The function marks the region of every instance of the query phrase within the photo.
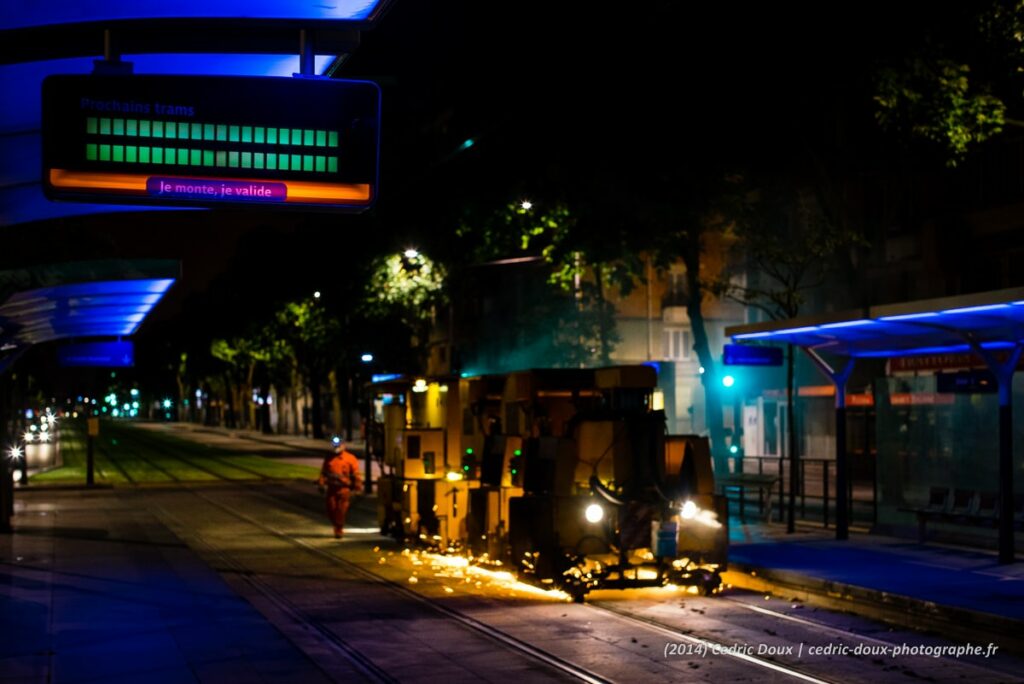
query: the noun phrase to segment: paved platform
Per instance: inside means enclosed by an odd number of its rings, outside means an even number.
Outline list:
[[[207,682],[323,682],[332,681],[246,601],[233,592],[222,579],[138,503],[109,492],[38,492],[17,498],[14,534],[0,534],[0,682],[122,682],[164,684]]]
[[[1024,561],[1000,566],[994,552],[934,544],[922,544],[908,540],[851,532],[848,540],[836,541],[833,530],[800,528],[790,536],[781,524],[744,524],[735,519],[731,523],[730,569],[778,586],[781,591],[799,588],[812,594],[848,601],[850,611],[866,606],[888,610],[873,616],[894,619],[902,612],[909,623],[934,628],[953,626],[966,633],[983,629],[999,632],[1010,630],[1024,636]]]

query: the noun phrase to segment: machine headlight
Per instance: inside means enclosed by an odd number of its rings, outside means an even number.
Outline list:
[[[692,519],[696,517],[699,511],[698,506],[692,501],[686,501],[681,508],[681,517],[684,519]]]
[[[463,477],[462,473],[455,471],[448,471],[446,474],[446,479],[453,482],[458,481],[462,481]]]
[[[598,523],[604,518],[604,509],[598,504],[594,503],[587,506],[585,510],[585,518],[590,523]]]

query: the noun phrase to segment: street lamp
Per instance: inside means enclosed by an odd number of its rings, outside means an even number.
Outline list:
[[[408,259],[415,259],[419,257],[419,253],[417,249],[413,248],[408,248],[403,252],[403,256]]]
[[[533,205],[531,201],[527,200],[523,200],[520,205],[522,209],[527,211],[531,209]]]
[[[315,299],[319,299],[321,296],[321,292],[319,291],[315,291],[313,294],[313,295]]]
[[[363,353],[360,358],[363,363],[371,363],[374,359],[373,354],[369,353]]]

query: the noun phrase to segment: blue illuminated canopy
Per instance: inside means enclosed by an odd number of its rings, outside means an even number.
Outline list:
[[[129,336],[135,333],[153,307],[159,302],[178,277],[179,265],[173,261],[145,261],[141,262],[94,262],[46,266],[0,273],[0,371],[9,365],[8,359],[33,345],[61,339]]]
[[[972,340],[986,350],[1010,349],[1024,342],[1024,287],[952,297],[870,307],[861,310],[728,327],[725,334],[738,343],[787,343],[831,355],[861,358],[884,358],[914,355],[972,352]]]

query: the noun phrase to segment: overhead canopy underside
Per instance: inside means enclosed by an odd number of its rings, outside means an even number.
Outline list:
[[[872,307],[851,311],[729,327],[725,333],[736,342],[756,342],[787,343],[831,355],[862,358],[877,358],[929,354],[975,352],[972,342],[987,350],[1010,349],[1024,342],[1024,287],[1004,290]]]

